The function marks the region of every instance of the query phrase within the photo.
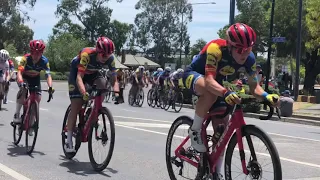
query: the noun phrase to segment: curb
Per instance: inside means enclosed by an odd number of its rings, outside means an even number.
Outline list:
[[[291,116],[293,117],[281,117],[281,119],[274,115],[270,120],[271,121],[276,121],[292,123],[299,124],[309,125],[316,126],[320,126],[320,117],[314,116],[296,115]],[[260,120],[259,117],[263,115],[267,114],[267,112],[262,110],[260,114],[256,113],[244,113],[244,117],[246,117],[258,119]],[[186,108],[193,109],[193,106],[189,104],[184,104],[183,107]],[[264,121],[266,120],[262,120],[260,121]]]

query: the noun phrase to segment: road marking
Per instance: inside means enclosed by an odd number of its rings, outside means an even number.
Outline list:
[[[137,111],[125,109],[120,109],[122,110],[132,112],[139,112]]]
[[[293,136],[281,134],[269,132],[267,132],[268,134],[278,136],[290,138],[297,139],[306,140],[316,142],[320,142],[320,140],[308,138]],[[168,123],[172,124],[173,122],[174,121],[169,121],[159,120],[143,118],[132,117],[120,116],[113,116],[115,117],[127,119],[134,119],[139,120],[146,121],[161,122]],[[211,125],[210,127],[209,125],[208,130],[213,130]]]
[[[294,163],[303,165],[308,166],[314,167],[316,168],[320,168],[320,165],[311,163],[304,162],[291,159],[282,157],[280,157],[280,159],[286,161]],[[144,129],[140,128],[132,127],[115,123],[116,126],[118,126],[126,128],[133,129],[141,131],[148,132],[156,134],[158,134],[166,136],[168,135],[168,133],[164,133],[151,130]],[[257,152],[255,153],[265,156],[269,156],[270,158],[270,155],[268,154]],[[174,137],[182,139],[184,139],[187,137],[178,136],[174,135]],[[246,149],[245,151],[247,151]]]
[[[20,174],[12,169],[0,163],[0,170],[14,178],[18,180],[32,180],[26,177],[21,174]]]

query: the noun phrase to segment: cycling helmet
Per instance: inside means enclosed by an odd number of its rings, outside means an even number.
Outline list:
[[[110,54],[114,53],[115,49],[115,48],[114,44],[112,40],[106,37],[102,37],[102,36],[98,38],[96,42],[96,49],[98,53]]]
[[[162,72],[164,70],[162,68],[158,68],[157,70],[158,72]]]
[[[140,70],[144,70],[145,69],[144,66],[139,66],[139,67]]]
[[[169,67],[165,67],[165,71],[170,72],[171,70],[171,68]]]
[[[7,61],[8,60],[10,56],[9,57],[9,52],[7,50],[3,49],[1,50],[0,51],[0,59],[3,61]]]
[[[232,46],[239,48],[247,48],[251,47],[255,44],[256,40],[256,34],[254,30],[249,26],[245,24],[241,23],[237,23],[232,25],[227,29],[226,33],[227,37],[227,42]]]
[[[29,44],[30,50],[30,51],[34,51],[43,52],[46,46],[45,45],[41,40],[32,40],[32,42],[31,40]]]
[[[183,73],[185,71],[181,68],[180,68],[178,69],[177,70],[178,73]]]

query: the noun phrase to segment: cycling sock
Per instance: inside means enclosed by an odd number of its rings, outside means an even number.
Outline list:
[[[16,114],[20,114],[20,109],[21,111],[22,104],[18,103],[16,103]]]
[[[200,130],[202,127],[203,118],[200,117],[195,113],[193,124],[191,128],[191,129],[196,131],[200,131]]]
[[[73,131],[69,130],[68,129],[67,136],[67,142],[72,148],[73,144],[72,139]]]

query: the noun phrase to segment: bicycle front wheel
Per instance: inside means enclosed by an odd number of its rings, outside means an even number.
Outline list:
[[[270,137],[267,134],[257,127],[252,125],[246,125],[242,130],[243,144],[244,148],[247,146],[249,150],[244,150],[244,153],[239,152],[235,147],[237,143],[237,136],[238,135],[234,134],[229,142],[225,157],[225,178],[231,180],[235,178],[240,179],[245,179],[248,177],[254,179],[282,180],[282,172],[280,159],[276,148]],[[249,174],[247,175],[242,172],[241,163],[240,159],[244,159],[246,164],[247,169]],[[260,143],[252,142],[252,137],[256,137],[258,139],[262,141],[265,146],[264,148],[257,148]],[[235,162],[232,163],[233,153],[236,149],[236,154],[240,154],[240,158],[235,157]],[[270,163],[274,166],[269,170],[264,170],[262,166],[264,165],[269,167]],[[257,152],[265,148],[269,154]],[[265,162],[265,158],[270,158],[272,163]],[[273,174],[269,173],[273,170]],[[248,141],[246,144],[244,140]],[[264,161],[263,165],[261,162]],[[234,169],[234,172],[231,170]]]
[[[26,140],[25,138],[26,150],[27,154],[31,154],[33,152],[36,142],[38,133],[39,123],[39,118],[38,105],[35,103],[37,102],[34,102],[30,104],[29,114],[27,122],[24,123],[29,123],[28,127],[26,130]],[[30,140],[33,140],[31,143]],[[28,145],[30,144],[31,146]],[[33,139],[32,137],[33,135]]]
[[[99,113],[102,117],[95,122],[91,124],[90,130],[88,136],[88,147],[89,157],[91,164],[95,171],[99,172],[105,169],[108,165],[111,159],[113,152],[115,140],[115,128],[114,121],[113,117],[111,113],[107,108],[103,107],[99,112]],[[94,139],[100,142],[103,147],[107,146],[109,144],[110,146],[108,150],[108,151],[103,150],[100,154],[103,152],[108,152],[106,158],[100,163],[95,160],[93,153],[97,151],[93,147],[93,142],[92,142]],[[109,128],[107,128],[107,125],[109,125]],[[100,144],[98,143],[94,143],[95,144]],[[108,136],[108,132],[110,133]]]

